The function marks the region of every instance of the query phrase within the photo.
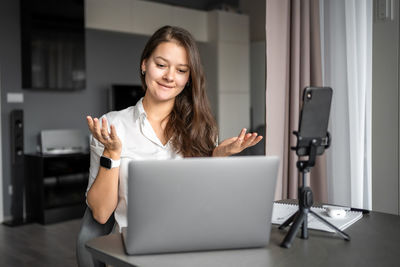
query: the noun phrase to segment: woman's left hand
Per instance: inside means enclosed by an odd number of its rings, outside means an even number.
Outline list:
[[[223,141],[214,149],[212,156],[219,157],[228,156],[239,153],[245,149],[252,146],[256,145],[259,141],[261,141],[263,137],[258,135],[257,133],[246,133],[247,129],[243,128],[240,133],[239,136],[230,138]]]

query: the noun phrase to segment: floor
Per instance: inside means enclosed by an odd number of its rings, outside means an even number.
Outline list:
[[[68,266],[77,266],[75,251],[75,245],[76,239],[80,226],[80,219],[77,219],[49,225],[33,224],[28,224],[20,226],[11,227],[0,224],[0,266],[14,267],[25,266],[33,266],[37,267],[44,266],[57,266],[61,267]]]

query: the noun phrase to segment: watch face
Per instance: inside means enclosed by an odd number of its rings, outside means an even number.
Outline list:
[[[111,169],[112,164],[111,159],[102,156],[100,159],[100,166],[104,167],[108,169]]]

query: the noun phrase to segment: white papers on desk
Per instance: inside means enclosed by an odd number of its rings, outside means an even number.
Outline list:
[[[311,211],[312,210],[326,220],[341,230],[344,230],[357,221],[362,218],[362,212],[354,211],[346,211],[346,216],[343,218],[332,218],[328,216],[325,209],[316,207],[311,207]],[[298,205],[294,204],[278,203],[274,203],[273,209],[272,220],[272,224],[282,224],[292,215],[299,209]],[[308,215],[308,228],[311,229],[320,230],[334,233],[336,231],[325,224],[319,220],[314,216],[310,212]]]

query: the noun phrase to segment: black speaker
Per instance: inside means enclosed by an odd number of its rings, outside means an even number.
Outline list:
[[[12,226],[17,225],[24,223],[23,207],[24,199],[24,151],[23,110],[12,110],[10,116],[10,133],[11,155],[11,179],[12,191],[11,214],[12,220],[4,223]]]

